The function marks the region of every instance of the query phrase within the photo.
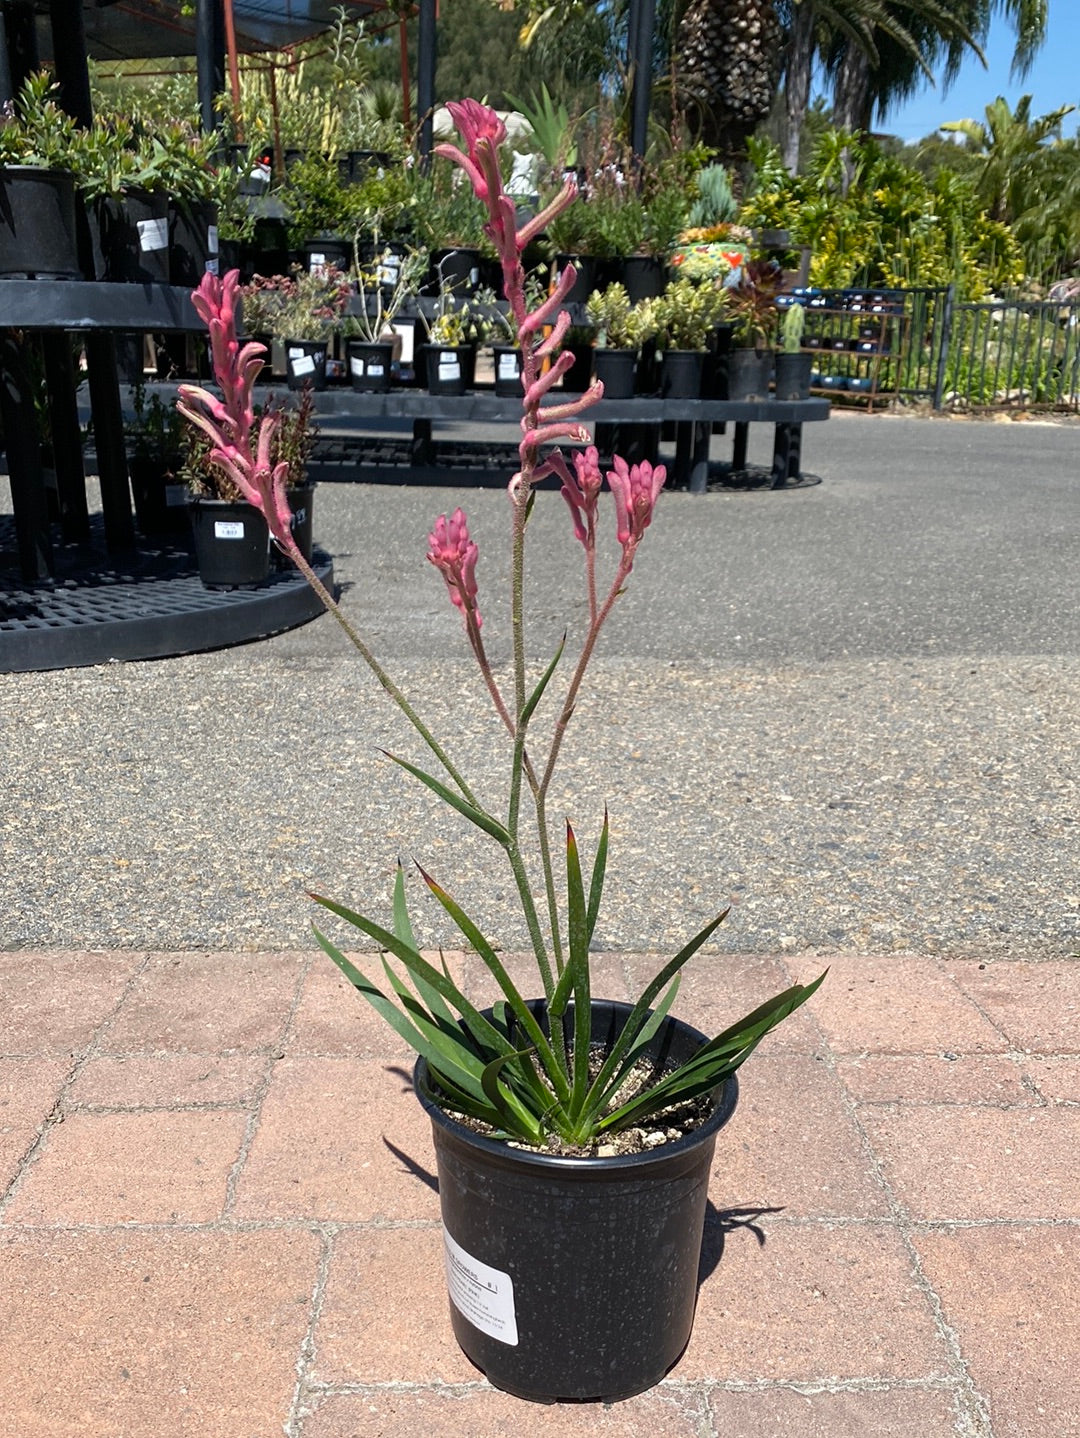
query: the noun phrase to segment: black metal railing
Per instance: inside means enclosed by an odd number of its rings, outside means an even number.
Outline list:
[[[977,410],[1017,409],[1080,412],[1080,300],[1074,299],[1066,303],[1025,301],[953,302],[951,294],[947,303],[946,345],[942,354],[934,397],[935,408]]]

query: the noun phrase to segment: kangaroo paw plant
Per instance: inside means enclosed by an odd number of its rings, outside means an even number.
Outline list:
[[[461,508],[434,521],[426,557],[442,576],[511,751],[509,790],[504,812],[487,808],[298,551],[291,534],[283,465],[269,462],[276,415],[254,416],[251,384],[262,363],[263,346],[238,343],[235,325],[236,273],[205,277],[192,299],[209,329],[220,399],[200,387],[182,386],[179,408],[211,441],[211,459],[266,516],[272,536],[307,578],[390,697],[400,706],[432,758],[428,768],[396,755],[393,760],[502,850],[521,906],[544,1002],[520,993],[489,938],[441,883],[421,868],[424,884],[489,970],[494,983],[492,1007],[481,1013],[460,990],[446,967],[423,956],[414,937],[399,867],[389,918],[383,923],[320,895],[315,901],[356,928],[381,951],[381,974],[371,977],[316,928],[318,942],[351,983],[427,1063],[429,1080],[441,1104],[498,1139],[586,1157],[619,1131],[718,1090],[772,1028],[800,1006],[822,981],[789,987],[670,1068],[642,1063],[677,995],[680,972],[725,918],[719,913],[658,970],[605,1050],[594,1046],[589,951],[598,920],[609,848],[606,814],[589,864],[569,823],[557,835],[547,813],[553,774],[601,631],[625,590],[665,481],[664,466],[615,460],[606,477],[614,508],[615,573],[605,589],[597,565],[605,477],[580,417],[603,395],[601,384],[567,401],[550,393],[574,361],[561,347],[571,321],[563,303],[576,278],[572,265],[564,267],[554,292],[530,310],[521,256],[529,242],[577,199],[573,181],[537,216],[520,225],[500,175],[499,152],[507,131],[496,113],[472,99],[449,105],[463,144],[435,148],[462,168],[487,213],[486,233],[497,252],[524,373],[519,468],[510,481],[512,679],[503,684],[485,653],[477,576],[478,551]],[[526,662],[524,582],[527,524],[538,480],[556,476],[582,553],[588,622],[573,659],[561,644],[541,673],[532,675]],[[533,747],[534,720],[542,709],[548,716],[545,744]],[[535,834],[536,852],[524,845],[525,833]],[[585,446],[563,454],[559,441]]]

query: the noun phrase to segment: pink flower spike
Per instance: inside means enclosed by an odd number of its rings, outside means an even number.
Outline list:
[[[477,164],[477,146],[479,141],[486,140],[494,147],[498,147],[507,137],[506,126],[494,110],[474,99],[468,98],[447,103],[447,108],[468,150],[470,159]]]
[[[563,473],[564,477],[561,492],[571,510],[576,537],[588,549],[591,536],[595,536],[595,516],[603,479],[598,460],[598,452],[594,445],[582,451],[575,452],[572,457],[575,471],[573,476],[564,468]]]
[[[467,621],[471,612],[478,630],[483,623],[475,602],[477,593],[475,570],[479,548],[470,538],[465,514],[459,507],[448,520],[445,514],[438,517],[428,539],[429,546],[427,558],[442,574],[446,583],[451,601],[463,614]]]
[[[624,550],[624,557],[631,561],[636,547],[650,523],[655,504],[666,478],[666,469],[663,465],[653,466],[647,461],[630,466],[619,455],[613,458],[614,468],[607,476],[616,506],[617,538]]]

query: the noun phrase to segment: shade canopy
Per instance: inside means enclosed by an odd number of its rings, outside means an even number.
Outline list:
[[[144,59],[196,55],[196,19],[193,5],[175,0],[101,0],[83,5],[87,53],[96,60]],[[382,0],[232,0],[238,51],[246,53],[279,50],[296,44],[332,27],[337,21],[336,11],[343,7],[349,19],[367,19],[379,28],[397,21],[397,13]],[[39,50],[43,59],[52,59],[52,39],[49,4],[39,0],[35,4]]]

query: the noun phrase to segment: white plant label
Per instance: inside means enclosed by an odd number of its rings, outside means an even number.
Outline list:
[[[384,367],[381,363],[375,362],[368,362],[366,372],[369,377],[380,378],[384,375]]]
[[[290,352],[290,365],[294,375],[305,375],[313,373],[316,367],[314,359],[309,355],[300,352],[296,354]]]
[[[449,381],[458,380],[461,375],[460,364],[456,357],[440,355],[438,363],[438,377],[440,381]]]
[[[452,1237],[444,1227],[444,1251],[449,1296],[456,1307],[478,1330],[510,1346],[517,1346],[518,1340],[512,1281],[510,1275],[487,1265],[467,1253]]]
[[[364,362],[361,358],[351,357],[349,363],[350,371],[352,375],[359,377],[363,376],[365,372],[365,367]]]
[[[518,364],[516,354],[506,354],[499,357],[499,364],[498,377],[503,380],[511,380],[516,378],[518,374]]]
[[[214,526],[214,534],[217,539],[228,540],[243,540],[245,536],[244,525],[243,521],[228,521],[216,520]]]
[[[136,222],[141,252],[147,252],[159,251],[168,248],[168,223],[167,218],[156,218]]]
[[[210,255],[217,255],[219,248],[219,243],[218,226],[209,224],[207,234],[207,250]]]

